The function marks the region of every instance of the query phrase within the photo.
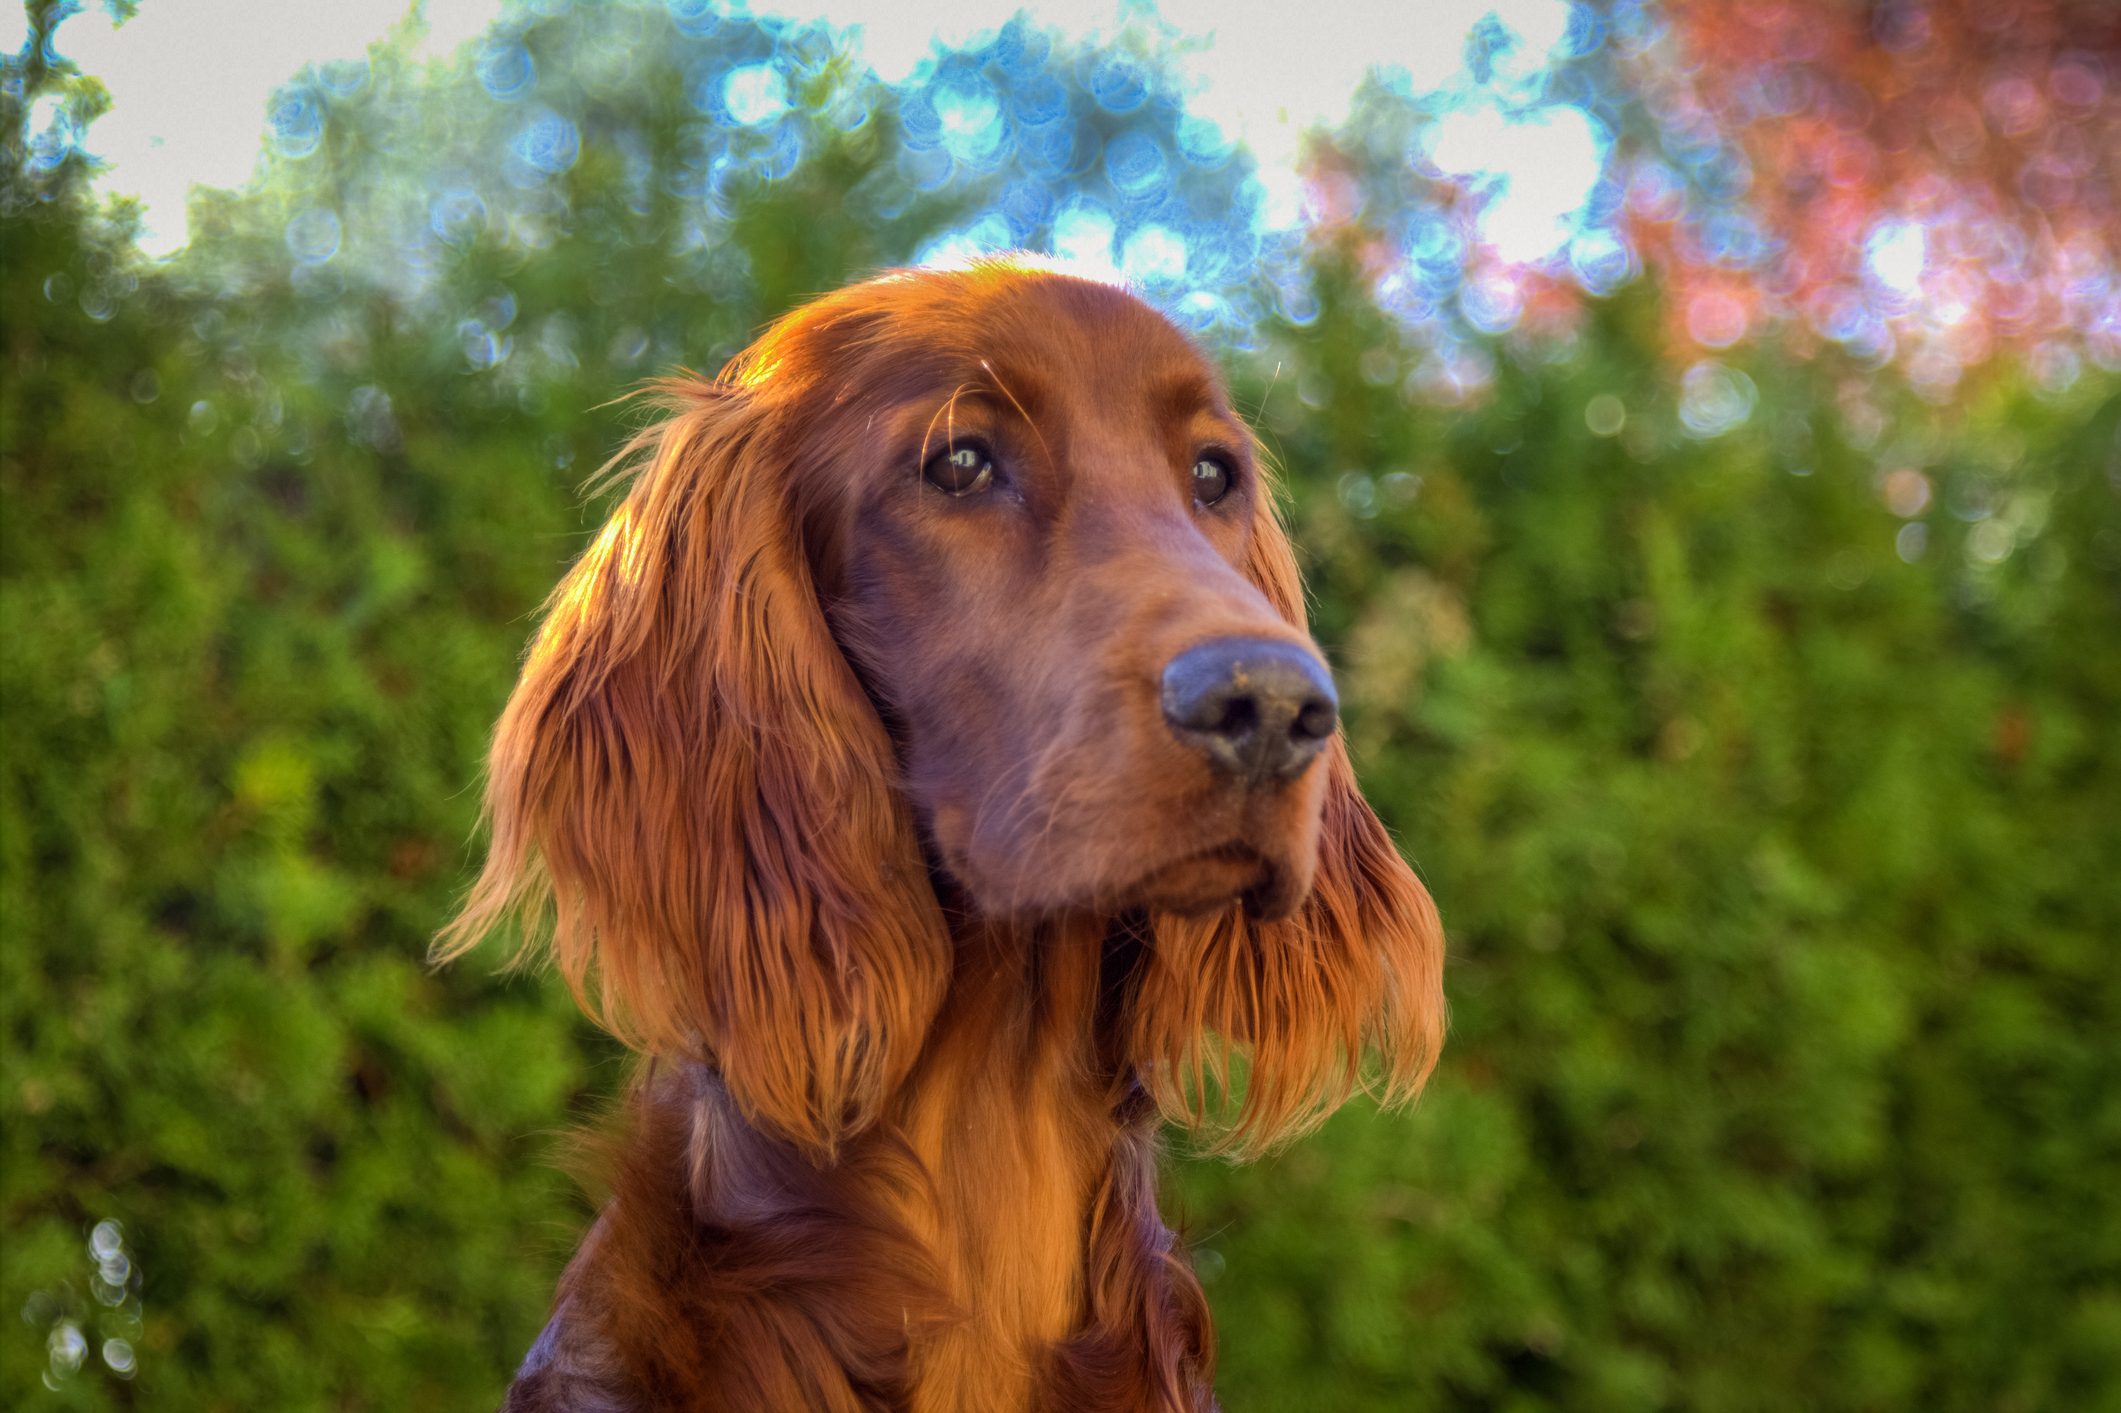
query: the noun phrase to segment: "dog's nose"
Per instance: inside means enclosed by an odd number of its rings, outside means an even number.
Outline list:
[[[1289,778],[1300,772],[1320,751],[1337,723],[1337,698],[1328,669],[1311,651],[1289,643],[1249,638],[1218,638],[1191,647],[1170,660],[1162,675],[1161,708],[1175,735],[1203,752],[1216,767],[1252,785]]]

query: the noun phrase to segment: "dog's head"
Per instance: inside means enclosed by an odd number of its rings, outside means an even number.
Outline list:
[[[778,323],[714,382],[675,380],[657,389],[668,416],[636,439],[629,493],[556,594],[496,736],[488,792],[493,848],[447,946],[463,947],[512,909],[550,927],[554,957],[593,1013],[638,1047],[709,1059],[751,1118],[818,1153],[873,1120],[916,1056],[953,964],[944,906],[995,919],[1088,914],[1129,922],[1145,944],[1121,1018],[1131,1057],[1172,1115],[1205,1124],[1233,1047],[1250,1061],[1231,1136],[1260,1142],[1297,1129],[1356,1087],[1368,1051],[1388,1092],[1411,1092],[1432,1064],[1441,1024],[1440,937],[1432,905],[1353,785],[1330,675],[1305,628],[1300,584],[1260,457],[1210,365],[1159,315],[1116,287],[999,261],[959,271],[892,274],[822,298]]]

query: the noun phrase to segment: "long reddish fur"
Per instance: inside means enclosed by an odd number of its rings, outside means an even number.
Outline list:
[[[1298,911],[1262,922],[1234,903],[1202,918],[1125,909],[1024,918],[986,915],[952,887],[927,851],[889,732],[821,607],[816,524],[829,522],[833,487],[814,483],[834,457],[791,449],[859,379],[917,357],[914,334],[945,319],[978,327],[998,293],[1059,276],[1007,271],[895,277],[849,288],[786,318],[717,381],[669,380],[656,390],[666,414],[628,449],[624,500],[556,592],[494,738],[487,801],[493,841],[482,873],[441,948],[453,956],[513,918],[590,1011],[645,1056],[617,1132],[604,1143],[602,1212],[562,1281],[553,1318],[510,1395],[510,1410],[1212,1409],[1213,1344],[1203,1292],[1154,1202],[1160,1120],[1240,1158],[1301,1133],[1359,1088],[1393,1102],[1413,1095],[1433,1065],[1441,1036],[1441,934],[1433,905],[1360,795],[1339,737],[1324,759],[1316,874]],[[1262,494],[1241,575],[1297,634],[1304,628],[1302,589],[1288,542]]]

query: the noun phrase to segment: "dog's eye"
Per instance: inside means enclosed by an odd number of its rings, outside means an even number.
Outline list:
[[[1192,466],[1192,480],[1195,501],[1202,506],[1213,506],[1226,496],[1234,478],[1231,464],[1220,455],[1211,454],[1200,457]]]
[[[947,494],[960,497],[976,493],[986,488],[993,479],[994,467],[992,456],[983,445],[973,442],[963,442],[934,456],[923,467],[923,477],[930,485]]]

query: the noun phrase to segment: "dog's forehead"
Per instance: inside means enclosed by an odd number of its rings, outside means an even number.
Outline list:
[[[901,394],[946,396],[968,383],[979,384],[1010,375],[1055,394],[1064,392],[1095,401],[1127,395],[1132,388],[1189,378],[1219,398],[1220,384],[1212,366],[1188,338],[1145,301],[1119,286],[1053,271],[1005,266],[976,266],[964,271],[913,271],[854,287],[845,316],[850,343],[864,351],[872,378]]]
[[[1162,314],[1126,290],[1089,280],[1056,277],[1015,287],[992,303],[990,320],[973,320],[976,329],[985,324],[986,344],[976,360],[961,360],[958,375],[1003,386],[1020,411],[1046,421],[1109,429],[1129,425],[1150,428],[1206,410],[1228,414],[1227,399],[1215,368]]]
[[[996,334],[1036,340],[1070,339],[1121,354],[1153,354],[1168,357],[1197,357],[1191,346],[1165,318],[1142,299],[1121,287],[1085,278],[1049,274],[1008,278],[987,289],[974,288],[970,302],[971,323],[989,322]]]

